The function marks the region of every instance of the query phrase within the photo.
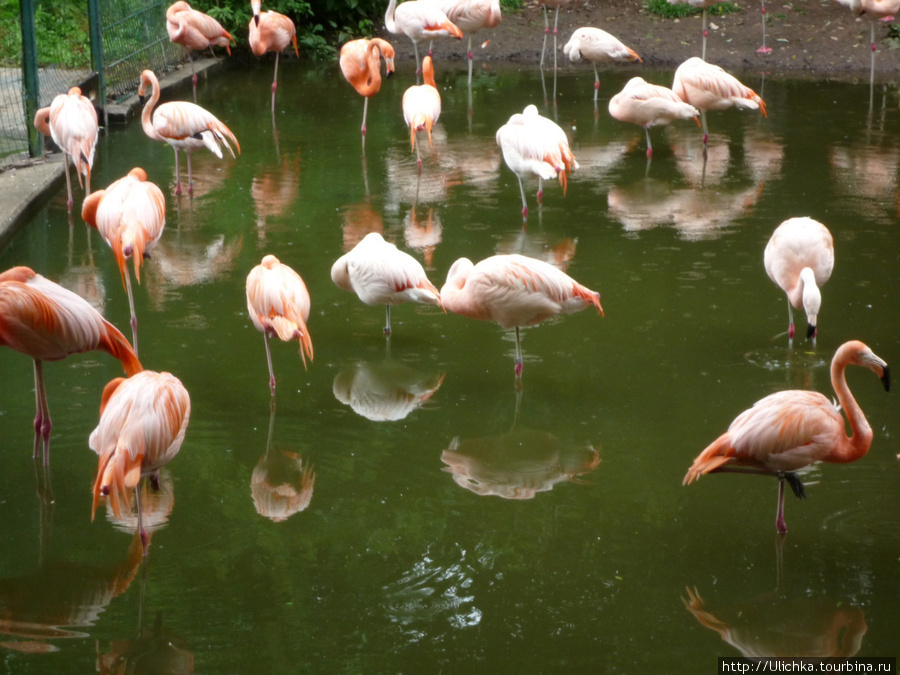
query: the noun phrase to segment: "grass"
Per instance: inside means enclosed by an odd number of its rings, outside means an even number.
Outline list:
[[[700,14],[703,10],[697,7],[693,7],[687,4],[671,4],[666,0],[648,0],[646,6],[650,13],[661,17],[670,19],[679,18]],[[710,6],[707,10],[707,14],[717,16],[741,11],[738,6],[730,2],[723,2]]]

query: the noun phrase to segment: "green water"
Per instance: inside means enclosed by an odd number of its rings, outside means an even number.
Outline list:
[[[359,134],[363,103],[332,65],[315,69],[292,61],[282,64],[274,132],[269,112],[271,63],[202,82],[197,100],[230,126],[244,151],[236,161],[195,154],[195,198],[173,197],[173,152],[145,137],[138,124],[104,134],[97,152],[93,185],[105,186],[139,164],[167,194],[167,228],[135,291],[143,365],[177,374],[192,394],[193,412],[183,449],[164,474],[147,564],[141,567],[130,537],[101,510],[92,524],[89,497],[97,460],[87,445],[104,383],[121,372],[106,354],[78,355],[45,367],[52,418],[52,506],[40,500],[32,448],[33,386],[30,359],[0,348],[0,426],[4,448],[0,487],[0,635],[3,673],[83,673],[128,658],[134,672],[269,673],[318,672],[714,672],[717,657],[745,653],[895,655],[900,618],[900,480],[897,399],[862,369],[847,376],[876,434],[870,454],[854,464],[815,467],[805,474],[807,500],[787,499],[788,536],[779,544],[774,527],[776,480],[717,474],[685,488],[680,483],[694,456],[752,402],[779,388],[812,388],[831,396],[827,364],[839,343],[857,337],[890,363],[900,360],[895,290],[900,282],[897,182],[900,122],[896,98],[879,92],[870,118],[867,87],[743,77],[767,99],[769,118],[734,112],[710,113],[710,150],[704,173],[699,130],[689,122],[652,131],[655,155],[648,167],[642,129],[611,120],[604,105],[634,71],[605,73],[595,120],[589,69],[559,78],[557,108],[545,105],[537,69],[477,71],[470,118],[464,70],[438,71],[444,110],[419,180],[399,102],[413,75],[408,61],[371,102],[364,156]],[[601,293],[605,318],[588,311],[525,330],[523,392],[514,388],[512,333],[427,306],[395,307],[390,344],[382,336],[384,313],[331,284],[329,268],[350,244],[374,228],[422,261],[438,287],[455,259],[515,251],[566,263],[568,274]],[[85,295],[127,334],[128,302],[109,248],[76,217],[68,225],[63,187],[0,255],[0,269],[23,263]],[[836,270],[825,288],[817,344],[787,340],[786,298],[762,270],[762,248],[782,219],[807,214],[827,224],[835,237]],[[263,341],[245,313],[246,273],[269,252],[301,273],[311,293],[315,360],[305,371],[295,345],[273,344],[278,393],[272,412]],[[550,183],[540,210],[528,184],[529,221],[522,231],[518,185],[493,142],[496,129],[531,102],[566,128],[582,168],[571,177],[566,195]],[[275,523],[253,489],[264,473],[294,486],[293,514]],[[689,588],[703,598],[702,622],[685,606]],[[671,73],[642,72],[647,80],[669,84]],[[23,643],[51,653],[23,654]]]

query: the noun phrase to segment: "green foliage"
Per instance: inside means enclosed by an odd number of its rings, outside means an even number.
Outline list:
[[[702,13],[702,8],[693,7],[687,4],[671,4],[666,0],[648,0],[646,6],[650,13],[665,18],[681,18]],[[740,8],[730,2],[723,2],[710,6],[707,10],[707,15],[722,15],[740,11]]]
[[[38,4],[35,10],[35,27],[39,65],[54,64],[69,68],[90,68],[89,22],[83,3],[72,0],[60,0],[54,3],[46,2]],[[21,64],[22,44],[20,22],[20,8],[18,0],[1,0],[0,5],[0,63],[7,66],[17,66]]]
[[[524,5],[523,0],[501,0],[500,4],[502,9],[511,11],[515,11],[521,9]]]

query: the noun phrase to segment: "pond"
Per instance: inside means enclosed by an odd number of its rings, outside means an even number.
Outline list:
[[[647,162],[643,129],[610,119],[605,104],[639,68],[602,72],[599,115],[594,115],[589,68],[560,74],[555,104],[546,102],[538,68],[476,68],[470,112],[464,67],[436,65],[444,109],[419,176],[399,102],[414,73],[408,60],[369,105],[365,146],[360,141],[363,102],[332,65],[282,62],[274,125],[270,110],[271,61],[201,81],[197,101],[230,126],[243,148],[237,160],[194,154],[195,195],[175,197],[173,151],[145,137],[138,123],[102,135],[92,185],[104,187],[139,164],[167,195],[167,228],[135,289],[141,360],[147,368],[174,372],[189,390],[194,408],[184,445],[147,502],[153,523],[148,560],[142,566],[131,520],[89,515],[96,457],[88,446],[105,382],[121,374],[117,361],[100,352],[77,355],[44,367],[54,426],[49,478],[32,461],[33,378],[29,358],[0,348],[0,427],[5,447],[0,475],[0,627],[5,673],[70,673],[154,665],[174,673],[581,671],[712,673],[719,657],[745,654],[893,656],[900,625],[899,399],[861,368],[850,369],[847,379],[875,432],[870,454],[850,465],[817,465],[803,474],[807,499],[786,498],[787,536],[775,534],[776,480],[736,474],[712,475],[684,488],[681,480],[694,457],[752,403],[775,390],[804,387],[833,396],[827,365],[841,342],[860,338],[889,363],[900,360],[898,317],[900,118],[895,97],[879,91],[870,116],[867,86],[742,76],[766,100],[769,114],[711,112],[709,152],[704,162],[700,131],[690,120],[652,131],[654,158]],[[332,263],[368,231],[378,231],[419,260],[439,288],[456,258],[517,252],[553,262],[601,295],[605,317],[589,310],[524,330],[524,384],[517,391],[513,375],[514,333],[419,304],[394,307],[392,338],[383,337],[384,308],[366,306],[330,281]],[[76,216],[68,221],[63,187],[0,255],[0,270],[22,263],[84,295],[128,335],[129,304],[109,247]],[[824,292],[816,345],[802,339],[806,317],[795,312],[800,333],[789,347],[785,297],[762,268],[763,247],[779,222],[803,214],[821,221],[834,233],[836,265]],[[246,273],[270,252],[299,272],[310,291],[315,359],[305,370],[295,344],[272,343],[278,395],[270,397],[263,339],[246,316]],[[548,183],[539,209],[534,180],[525,185],[531,213],[523,229],[519,188],[493,140],[498,128],[530,102],[565,127],[580,165],[563,191]],[[670,85],[672,73],[640,70],[646,80]]]

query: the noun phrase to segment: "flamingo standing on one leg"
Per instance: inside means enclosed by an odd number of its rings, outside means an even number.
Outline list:
[[[528,212],[522,178],[531,175],[537,175],[539,180],[537,199],[540,205],[543,196],[542,181],[558,177],[565,195],[567,184],[567,174],[577,169],[579,165],[569,147],[565,132],[552,121],[539,115],[536,106],[528,105],[522,113],[515,113],[496,133],[496,142],[500,146],[506,165],[516,174],[519,184],[522,201],[522,211],[523,219],[527,219]]]
[[[188,173],[188,192],[192,194],[193,188],[191,161],[191,151],[205,146],[218,157],[222,158],[221,144],[225,146],[233,157],[236,157],[229,141],[235,145],[240,155],[240,145],[230,129],[209,112],[193,103],[179,101],[162,104],[154,110],[160,96],[159,82],[151,70],[143,70],[138,93],[143,101],[147,87],[151,88],[151,97],[142,110],[142,126],[146,135],[152,139],[168,143],[175,150],[176,196],[181,194],[179,150],[184,150],[187,157]]]
[[[681,100],[692,105],[701,112],[704,147],[708,142],[708,131],[706,117],[706,110],[722,110],[734,107],[741,109],[759,110],[763,116],[767,116],[765,102],[758,94],[718,66],[708,63],[697,57],[691,57],[680,65],[675,71],[672,89]]]
[[[106,385],[102,397],[99,423],[89,437],[89,445],[99,456],[98,470],[93,489],[92,521],[101,495],[108,497],[115,517],[120,515],[120,500],[130,507],[130,491],[134,490],[138,515],[138,528],[145,558],[147,554],[148,535],[143,523],[139,484],[142,477],[149,476],[158,483],[158,471],[177,455],[183,442],[190,416],[191,407],[189,394],[178,378],[167,372],[143,371],[129,378],[116,378]]]
[[[192,72],[193,97],[196,104],[196,91],[198,79],[193,67],[192,50],[201,51],[214,46],[224,46],[230,57],[230,42],[235,42],[233,36],[224,29],[219,22],[205,13],[192,9],[188,3],[183,0],[178,0],[166,10],[167,29],[170,41],[184,46],[187,51]]]
[[[381,58],[385,63],[385,78],[390,77],[394,71],[394,49],[390,43],[380,38],[353,40],[344,44],[340,52],[340,67],[344,77],[364,99],[364,109],[361,133],[364,143],[366,132],[366,118],[369,99],[380,91],[381,83]]]
[[[784,518],[784,479],[788,480],[797,497],[805,496],[803,485],[794,472],[815,462],[849,463],[863,457],[868,451],[873,438],[872,430],[846,383],[845,370],[849,364],[869,368],[881,378],[886,391],[890,385],[888,364],[860,341],[849,341],[838,347],[831,364],[831,381],[840,405],[835,405],[820,393],[802,390],[786,390],[766,396],[736,418],[727,431],[700,453],[686,474],[683,484],[689,484],[704,474],[725,471],[755,473],[779,477],[776,529],[780,535],[788,530]],[[852,435],[846,437],[845,424],[840,408],[846,412]]]
[[[699,111],[691,105],[683,101],[669,88],[648,83],[639,76],[630,80],[621,91],[611,98],[608,106],[610,114],[615,119],[640,125],[644,128],[647,142],[647,158],[652,158],[652,148],[648,129],[653,126],[664,125],[678,119],[695,119],[699,125]]]
[[[71,213],[74,203],[71,181],[69,174],[69,158],[72,157],[80,187],[82,183],[82,173],[85,177],[85,187],[86,195],[90,195],[90,179],[99,129],[97,113],[89,99],[82,95],[80,87],[72,87],[67,94],[61,94],[55,97],[49,107],[38,109],[34,119],[34,125],[42,135],[51,137],[64,153],[65,169],[67,189],[67,210]]]
[[[331,275],[333,281],[340,289],[355,292],[361,301],[368,305],[386,305],[386,324],[384,330],[386,337],[391,334],[390,306],[412,302],[441,306],[441,297],[437,288],[429,281],[422,265],[410,255],[398,249],[395,245],[384,240],[380,233],[370,232],[351,250],[339,258],[332,266]]]
[[[83,298],[25,267],[14,267],[0,274],[0,346],[7,346],[33,358],[36,402],[34,455],[35,459],[43,441],[43,462],[49,466],[49,443],[52,426],[43,376],[43,360],[60,360],[72,354],[95,350],[105,351],[121,361],[126,374],[133,375],[143,369],[128,340]]]
[[[249,273],[246,282],[247,309],[254,326],[264,334],[271,392],[274,397],[276,385],[269,344],[269,338],[277,335],[282,341],[298,340],[300,344],[300,354],[306,368],[306,357],[313,361],[313,345],[306,325],[310,315],[310,297],[302,278],[290,267],[282,263],[273,255],[267,255]]]
[[[594,96],[594,107],[597,112],[600,79],[596,64],[615,61],[643,61],[635,51],[628,47],[617,38],[605,31],[592,27],[581,27],[575,31],[563,49],[564,53],[573,62],[577,62],[583,58],[591,63],[595,73]]]
[[[807,315],[808,322],[806,337],[815,341],[817,334],[817,318],[821,304],[820,286],[824,285],[830,277],[834,266],[834,251],[833,238],[826,226],[808,217],[800,217],[786,220],[778,226],[772,235],[764,251],[764,266],[769,277],[787,294],[789,314],[789,340],[793,339],[795,332],[792,308],[803,308]]]
[[[299,57],[295,23],[288,17],[275,11],[260,12],[261,0],[250,0],[253,14],[249,26],[249,41],[251,50],[255,56],[260,57],[270,51],[276,53],[275,69],[272,87],[272,115],[275,110],[275,95],[277,87],[277,73],[280,54],[292,43],[296,56]]]
[[[438,37],[451,37],[462,39],[463,33],[432,0],[408,0],[397,6],[397,0],[390,0],[385,16],[385,25],[388,31],[394,34],[404,34],[413,42],[417,71],[417,78],[420,71],[420,63],[417,43],[434,39]]]
[[[129,272],[127,268],[127,259],[133,259],[136,280],[140,284],[140,269],[144,258],[149,258],[151,249],[156,245],[164,230],[166,213],[165,198],[159,187],[147,180],[147,173],[138,166],[129,172],[127,176],[116,181],[107,188],[94,193],[85,199],[82,209],[82,218],[89,225],[97,229],[105,241],[113,250],[128,297],[131,314],[132,344],[138,354],[137,321]]]
[[[440,294],[446,310],[472,319],[496,321],[503,329],[516,328],[515,376],[520,381],[523,368],[523,360],[520,342],[520,328],[535,325],[556,315],[575,313],[593,304],[603,316],[600,294],[582,285],[550,263],[517,254],[500,254],[485,259],[474,265],[468,258],[460,258],[452,264]]]
[[[435,84],[433,64],[431,56],[426,56],[423,60],[422,68],[423,72],[423,84],[410,86],[404,93],[402,100],[402,106],[404,119],[410,131],[411,150],[416,152],[418,170],[421,171],[422,163],[417,135],[418,131],[422,130],[426,132],[430,146],[433,147],[431,131],[434,124],[438,121],[441,111],[441,98]]]

